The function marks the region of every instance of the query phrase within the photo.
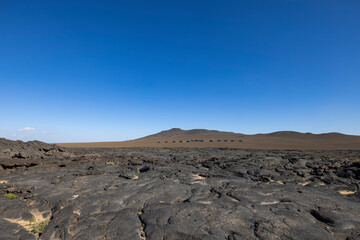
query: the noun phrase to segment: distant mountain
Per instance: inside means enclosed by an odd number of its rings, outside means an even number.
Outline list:
[[[57,145],[67,147],[197,147],[201,148],[206,147],[220,147],[239,148],[262,149],[303,149],[326,150],[360,150],[360,136],[348,135],[337,133],[325,133],[321,134],[305,133],[290,131],[281,131],[264,134],[247,135],[239,133],[202,129],[183,130],[179,128],[174,128],[130,141],[114,142],[84,143],[65,143]]]
[[[243,134],[241,134],[230,132],[226,132],[214,130],[201,129],[183,130],[179,128],[173,128],[169,130],[162,131],[158,133],[141,138],[141,139],[160,138],[169,137],[169,138],[196,137],[196,138],[203,137],[214,137],[219,136],[224,137],[225,135],[227,136],[231,136],[236,137],[243,136]]]

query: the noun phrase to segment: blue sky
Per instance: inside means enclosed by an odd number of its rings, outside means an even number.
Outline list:
[[[174,127],[186,129],[203,128],[248,133],[259,133],[287,130],[318,133],[327,132],[339,132],[360,135],[360,1],[305,0],[187,1],[6,1],[0,0],[0,136],[12,139],[30,140],[35,139],[51,142],[108,141],[132,139]]]

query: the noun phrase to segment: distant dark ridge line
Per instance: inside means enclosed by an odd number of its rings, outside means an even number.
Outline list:
[[[218,139],[214,140],[210,139],[211,140],[196,139],[192,139],[194,140],[164,140],[163,143],[181,143],[198,142],[210,142],[212,143],[224,141],[223,142],[242,142],[244,141],[240,139],[236,140],[232,139],[231,140],[223,139]],[[161,143],[161,141],[157,141],[157,143]]]
[[[247,134],[239,133],[224,131],[214,130],[200,129],[196,129],[184,130],[180,128],[171,128],[173,129],[166,130],[153,134],[140,138],[134,140],[146,139],[149,138],[157,137],[161,137],[182,136],[187,135],[187,136],[199,134],[225,134],[243,136],[277,136],[281,137],[288,136],[320,136],[318,137],[325,136],[335,136],[360,137],[359,135],[353,135],[345,134],[337,132],[321,133],[302,132],[292,131],[279,131],[267,133]]]

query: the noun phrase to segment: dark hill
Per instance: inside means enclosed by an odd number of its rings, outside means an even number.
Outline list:
[[[304,133],[289,131],[282,131],[265,134],[246,135],[239,133],[201,129],[183,130],[179,128],[174,128],[141,138],[129,141],[115,142],[75,143],[63,143],[58,145],[66,147],[171,147],[196,147],[200,148],[213,147],[242,148],[247,149],[302,149],[325,150],[360,150],[360,136],[348,135],[337,133],[326,133],[322,134]]]

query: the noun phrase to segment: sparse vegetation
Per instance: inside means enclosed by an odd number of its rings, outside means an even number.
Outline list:
[[[51,220],[48,218],[42,221],[37,221],[35,217],[33,217],[30,221],[29,225],[28,226],[32,234],[38,234],[42,233],[45,228],[49,222]]]
[[[14,194],[10,193],[6,193],[5,196],[7,198],[10,200],[17,198],[17,197],[19,197]]]

